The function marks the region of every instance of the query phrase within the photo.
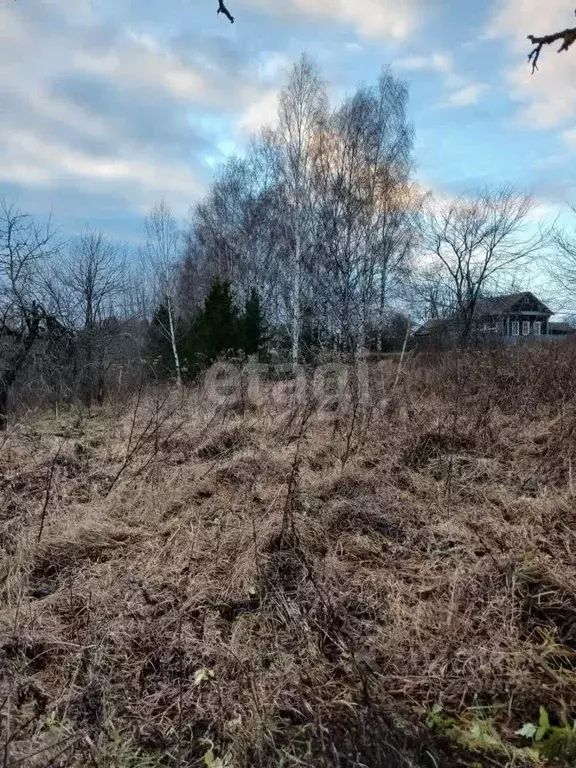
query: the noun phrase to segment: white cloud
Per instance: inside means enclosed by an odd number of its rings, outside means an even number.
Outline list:
[[[268,0],[245,0],[243,1],[274,14],[292,14],[300,16],[304,15],[328,22],[338,22],[353,27],[357,34],[365,38],[380,39],[403,40],[413,33],[419,25],[425,4],[416,0],[330,0],[276,0],[272,3]]]
[[[217,162],[227,130],[231,135],[240,128],[242,140],[276,113],[277,83],[282,80],[290,62],[282,52],[268,51],[255,58],[216,37],[205,43],[191,31],[173,45],[118,22],[106,22],[96,16],[96,5],[88,0],[54,0],[50,3],[11,3],[0,6],[0,90],[3,96],[0,135],[4,161],[0,165],[0,190],[22,191],[24,199],[45,200],[47,209],[63,189],[76,191],[78,199],[121,199],[125,217],[144,209],[161,196],[169,200],[175,210],[186,210],[202,192],[208,175],[207,158]],[[207,130],[205,116],[214,122]],[[85,216],[98,215],[87,208]]]
[[[292,61],[285,53],[277,51],[267,51],[261,54],[257,70],[259,80],[269,82],[273,82],[286,77],[292,65]]]
[[[16,43],[29,52],[34,51],[33,63],[29,54],[14,57],[4,65],[2,79],[11,85],[0,125],[0,137],[5,159],[0,168],[0,183],[36,188],[57,188],[63,185],[73,186],[80,193],[99,191],[112,193],[121,190],[127,199],[128,209],[144,198],[152,200],[162,195],[191,199],[201,191],[201,178],[171,156],[170,148],[164,153],[161,146],[153,146],[152,135],[147,147],[131,137],[129,125],[121,133],[120,120],[130,120],[130,100],[147,87],[149,99],[158,98],[159,93],[176,103],[189,104],[204,97],[204,87],[200,75],[160,51],[152,51],[140,42],[124,38],[123,47],[98,56],[96,52],[84,50],[82,36],[77,40],[53,33],[42,39],[35,36],[33,27],[15,9],[9,20],[8,33],[16,32],[16,38],[9,37],[9,48]],[[127,98],[122,115],[114,112],[114,106],[101,114],[52,90],[59,78],[73,75],[96,76],[112,82]],[[74,70],[67,69],[61,55],[62,50],[67,51]]]
[[[111,156],[96,158],[85,152],[71,149],[55,142],[45,141],[33,132],[22,131],[12,139],[5,137],[8,157],[15,156],[18,149],[20,155],[26,158],[25,163],[9,163],[3,167],[3,177],[14,182],[20,180],[17,174],[20,168],[28,168],[28,182],[42,185],[56,179],[62,180],[66,179],[76,185],[92,186],[92,182],[100,183],[113,182],[130,183],[137,187],[154,191],[156,197],[160,196],[160,192],[169,190],[173,193],[196,194],[199,190],[198,183],[190,172],[180,166],[166,162],[161,164],[142,158],[122,158]]]
[[[439,106],[464,107],[476,103],[487,89],[487,85],[480,83],[470,83],[461,75],[457,71],[457,66],[452,55],[441,51],[436,51],[424,56],[412,56],[401,58],[394,62],[395,68],[399,70],[425,72],[430,72],[438,75],[442,79],[444,86],[451,91],[446,100]]]
[[[429,72],[435,74],[441,77],[444,84],[447,88],[454,89],[461,88],[466,85],[466,81],[456,70],[456,64],[452,55],[442,51],[433,51],[432,53],[421,56],[412,56],[400,58],[394,62],[395,69],[410,71]]]
[[[399,58],[394,62],[394,66],[399,69],[410,71],[431,71],[449,77],[454,77],[454,62],[453,58],[450,54],[439,51],[435,51],[428,55],[420,56],[411,56]]]
[[[478,102],[487,89],[487,85],[480,83],[475,83],[456,90],[450,94],[447,100],[447,105],[453,107],[463,107],[472,105]]]
[[[576,128],[571,129],[563,133],[563,138],[567,145],[572,146],[576,148]]]
[[[574,16],[574,5],[573,0],[547,0],[544,14],[541,0],[498,0],[495,6],[493,15],[488,25],[487,36],[493,38],[512,35],[516,44],[526,48],[526,38],[528,34],[541,35],[569,26]]]
[[[125,85],[135,88],[157,88],[167,91],[177,99],[191,101],[206,101],[212,91],[206,77],[189,65],[184,64],[149,38],[129,34],[122,47],[103,54],[78,50],[73,52],[72,64],[75,69],[92,74],[117,78]]]
[[[259,132],[262,127],[273,127],[277,124],[278,114],[279,90],[275,89],[264,93],[251,101],[242,113],[237,123],[238,128],[242,131],[248,134],[254,134]]]

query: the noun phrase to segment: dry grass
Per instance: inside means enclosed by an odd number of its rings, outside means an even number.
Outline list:
[[[554,719],[576,716],[576,429],[576,352],[556,346],[535,351],[482,353],[409,363],[391,397],[379,397],[355,410],[350,402],[326,420],[305,406],[280,413],[269,396],[259,408],[208,407],[198,393],[139,396],[120,416],[104,412],[92,419],[46,417],[15,426],[0,450],[0,745],[6,766],[413,766],[519,766],[539,761],[515,731],[544,705]],[[425,718],[438,705],[459,724],[489,722],[499,735],[498,744],[452,744],[448,728],[430,732]],[[370,372],[385,393],[396,379],[396,363],[388,361]]]

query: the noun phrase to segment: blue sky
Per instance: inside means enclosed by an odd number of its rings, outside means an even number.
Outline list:
[[[410,83],[410,117],[415,125],[417,174],[422,186],[446,196],[489,182],[508,182],[532,190],[543,216],[555,216],[568,201],[576,202],[576,50],[560,55],[549,49],[542,54],[540,72],[533,76],[526,62],[528,33],[542,34],[572,25],[575,0],[399,0],[228,0],[237,23],[232,25],[216,14],[217,0],[0,0],[0,195],[17,200],[21,208],[38,215],[51,211],[66,234],[73,234],[89,224],[121,239],[138,239],[144,214],[162,196],[182,218],[207,187],[214,169],[232,147],[241,148],[260,125],[273,120],[277,95],[294,60],[305,50],[317,59],[336,99],[359,83],[373,83],[384,66]]]

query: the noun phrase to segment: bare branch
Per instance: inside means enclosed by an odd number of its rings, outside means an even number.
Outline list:
[[[466,344],[472,328],[472,322],[477,302],[498,279],[526,264],[549,243],[549,232],[540,230],[535,231],[530,219],[534,206],[530,197],[506,186],[501,188],[488,188],[472,195],[464,195],[447,203],[431,200],[423,218],[423,254],[430,267],[442,280],[440,291],[433,294],[433,298],[442,300],[444,304],[456,311],[461,319],[461,343]]]
[[[528,60],[532,65],[532,74],[538,68],[537,64],[544,45],[549,45],[561,40],[563,41],[558,53],[568,50],[576,40],[576,27],[572,27],[559,32],[539,37],[532,35],[527,35],[530,42],[535,46],[528,56]]]
[[[9,395],[13,385],[26,362],[36,342],[47,329],[48,315],[38,300],[39,290],[40,264],[57,251],[57,245],[49,222],[43,226],[5,200],[0,198],[0,342],[2,346],[2,354],[0,358],[0,431],[5,431]]]
[[[218,0],[219,4],[218,10],[217,11],[217,15],[221,13],[225,15],[230,21],[232,23],[234,23],[234,18],[229,11],[226,6],[224,2],[224,0]]]

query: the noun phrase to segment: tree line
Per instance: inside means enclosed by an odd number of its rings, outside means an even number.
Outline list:
[[[457,312],[465,318],[461,341],[465,344],[476,301],[511,286],[522,268],[550,253],[558,254],[554,271],[569,283],[574,270],[576,249],[570,235],[538,227],[532,197],[509,187],[484,188],[447,199],[424,193],[416,182],[413,155],[414,131],[407,117],[408,88],[387,69],[373,86],[362,86],[335,105],[330,104],[327,85],[315,63],[304,55],[294,66],[280,97],[277,120],[253,139],[243,156],[233,156],[219,169],[207,194],[193,207],[185,224],[177,222],[166,202],[155,203],[143,224],[142,245],[132,249],[90,229],[65,242],[49,220],[41,223],[4,200],[0,209],[0,427],[5,425],[10,400],[103,403],[108,391],[128,391],[145,376],[182,382],[195,377],[221,355],[242,355],[295,364],[399,348],[415,323]]]

